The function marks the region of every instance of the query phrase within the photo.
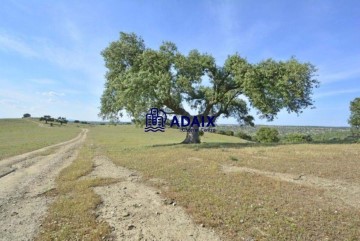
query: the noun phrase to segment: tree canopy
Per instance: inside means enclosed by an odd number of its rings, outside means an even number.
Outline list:
[[[356,135],[360,135],[360,98],[355,98],[354,100],[350,102],[350,113],[351,111],[350,117],[348,121],[352,129],[353,134]]]
[[[189,111],[184,108],[184,102],[197,112],[197,116],[234,117],[242,124],[253,124],[254,117],[250,115],[246,100],[247,97],[251,107],[257,110],[260,117],[269,120],[273,120],[281,109],[285,109],[289,112],[301,113],[303,109],[313,105],[311,96],[313,88],[318,87],[318,81],[313,77],[317,69],[310,63],[302,63],[293,57],[286,61],[276,61],[272,59],[267,59],[257,63],[250,63],[237,53],[228,56],[223,65],[219,66],[212,55],[205,53],[201,53],[197,50],[192,50],[186,55],[179,52],[175,44],[171,42],[164,42],[157,50],[146,47],[143,39],[135,34],[121,32],[119,40],[111,43],[102,53],[107,70],[105,87],[101,100],[101,110],[99,115],[105,119],[111,119],[119,117],[122,110],[126,110],[135,120],[142,120],[146,112],[152,107],[163,108],[168,114],[192,116]]]

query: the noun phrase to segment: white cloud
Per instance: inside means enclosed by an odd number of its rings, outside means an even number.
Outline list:
[[[53,91],[49,91],[45,92],[40,93],[44,96],[51,97],[59,96],[63,96],[66,94],[62,93]]]
[[[48,92],[42,92],[41,95],[47,98],[47,102],[52,103],[54,103],[60,101],[60,97],[65,96],[65,94],[60,92],[50,91],[46,91]]]
[[[345,83],[348,79],[353,78],[360,78],[360,70],[357,68],[352,68],[352,69],[335,72],[321,75],[320,73],[319,78],[321,82],[322,83],[330,83],[344,81]]]
[[[26,57],[38,57],[38,53],[26,43],[21,39],[16,37],[1,33],[0,34],[0,49],[7,51],[13,51],[18,53]]]
[[[44,78],[33,78],[29,79],[29,81],[36,84],[45,85],[51,85],[56,83],[57,81],[52,79]]]

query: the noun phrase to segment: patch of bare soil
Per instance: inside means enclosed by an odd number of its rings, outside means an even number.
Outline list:
[[[177,206],[175,202],[167,200],[161,197],[159,190],[141,183],[141,178],[138,173],[115,165],[107,158],[103,156],[96,156],[95,161],[96,168],[87,176],[110,178],[120,178],[126,180],[107,186],[95,187],[94,189],[97,194],[101,196],[103,203],[97,210],[100,219],[106,220],[113,229],[112,235],[115,240],[193,240],[215,240],[222,240],[213,231],[194,223],[181,207]]]
[[[227,173],[236,172],[242,172],[251,173],[255,175],[260,175],[275,179],[282,181],[288,182],[311,187],[322,189],[326,191],[325,193],[334,199],[342,200],[346,204],[359,209],[360,207],[360,185],[355,183],[350,183],[338,180],[338,181],[331,180],[314,176],[307,175],[303,174],[296,175],[283,173],[273,172],[269,172],[245,167],[233,166],[222,166],[222,170]]]
[[[2,160],[0,163],[0,173],[5,173],[5,170],[14,170],[0,177],[0,240],[32,240],[38,229],[48,205],[52,200],[41,194],[54,188],[54,181],[59,172],[76,158],[78,147],[82,144],[86,137],[87,130],[83,130],[77,137],[69,141],[47,147],[17,156]],[[58,147],[56,151],[49,155],[42,156],[41,153],[55,147]]]

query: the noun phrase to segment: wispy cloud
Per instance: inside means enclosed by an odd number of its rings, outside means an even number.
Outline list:
[[[360,89],[359,88],[357,89],[353,89],[339,90],[324,92],[315,94],[314,97],[316,99],[324,98],[325,97],[336,96],[345,94],[360,93]]]
[[[36,84],[47,85],[51,85],[57,82],[56,80],[45,78],[31,78],[33,79],[29,79],[29,81]]]
[[[9,34],[0,33],[0,49],[7,51],[13,51],[26,57],[38,57],[38,53],[26,43],[21,39],[13,36],[7,35]]]
[[[344,81],[344,82],[351,78],[360,78],[360,69],[356,68],[352,68],[352,69],[336,72],[324,74],[322,76],[320,73],[319,78],[321,82],[321,83],[325,83],[325,84],[337,82]]]
[[[52,97],[57,97],[66,95],[63,93],[53,91],[49,91],[47,92],[43,92],[41,93],[43,96]]]
[[[60,101],[60,97],[66,96],[65,95],[65,94],[61,92],[52,91],[48,91],[46,92],[42,92],[41,95],[45,97],[46,97],[48,102],[53,103]]]

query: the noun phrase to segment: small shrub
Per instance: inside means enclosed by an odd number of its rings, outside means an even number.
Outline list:
[[[204,131],[203,130],[199,130],[199,136],[204,136]]]
[[[251,141],[252,139],[253,138],[249,135],[243,132],[239,132],[235,135],[238,137],[242,139]]]
[[[235,161],[239,161],[239,159],[237,157],[233,156],[229,156],[230,160]]]
[[[227,130],[226,132],[225,130],[225,135],[232,136],[234,136],[234,132],[229,130]]]
[[[307,135],[299,133],[292,133],[287,135],[286,135],[284,139],[285,139],[286,142],[295,143],[303,143],[310,142],[312,141],[312,137],[309,135]]]
[[[278,142],[279,140],[278,134],[279,136],[278,130],[277,130],[273,128],[265,127],[261,127],[256,133],[256,140],[259,142],[263,143],[267,143]]]
[[[225,135],[225,131],[223,130],[217,130],[216,133],[218,134]]]

